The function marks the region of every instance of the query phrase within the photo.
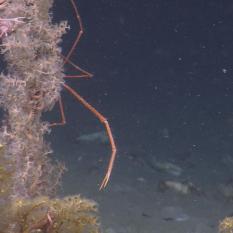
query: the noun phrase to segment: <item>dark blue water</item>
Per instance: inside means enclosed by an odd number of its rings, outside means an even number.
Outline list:
[[[232,26],[233,18],[233,3],[229,1],[197,1],[173,1],[163,0],[151,1],[81,0],[76,2],[84,25],[84,34],[72,56],[71,60],[95,75],[91,80],[67,80],[67,84],[75,89],[103,114],[108,118],[116,140],[118,149],[118,157],[111,181],[107,189],[103,193],[98,193],[98,186],[104,173],[110,151],[108,146],[93,142],[89,144],[77,143],[76,138],[80,135],[104,130],[101,124],[71,96],[64,91],[65,110],[68,122],[66,126],[55,130],[51,138],[59,157],[72,167],[65,177],[64,194],[80,192],[99,201],[105,228],[110,232],[167,232],[171,230],[178,232],[216,232],[219,220],[230,214],[229,200],[233,198],[233,192],[227,196],[224,190],[228,188],[233,190],[231,161],[233,161],[233,70],[232,66],[233,32]],[[70,3],[57,0],[54,9],[55,21],[67,19],[71,27],[62,44],[64,55],[68,52],[79,29],[78,23]],[[191,182],[202,191],[198,195],[194,193],[183,195],[173,190],[163,193],[158,188],[160,181],[171,180],[184,183]],[[161,211],[168,206],[180,208],[189,216],[189,220],[179,223],[175,221],[166,222],[161,215]],[[157,170],[155,160],[165,163],[169,162],[182,168],[182,174],[176,177]],[[68,66],[64,69],[68,75],[77,72]],[[48,117],[59,117],[55,109]]]

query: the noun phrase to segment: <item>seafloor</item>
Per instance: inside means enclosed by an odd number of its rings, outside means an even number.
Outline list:
[[[149,108],[142,111],[130,110],[130,105],[120,106],[114,103],[114,108],[110,113],[117,118],[113,121],[115,138],[117,142],[118,150],[117,159],[111,180],[107,188],[103,191],[98,191],[98,185],[101,181],[109,154],[109,146],[97,140],[88,142],[76,140],[81,135],[102,130],[95,121],[91,121],[92,116],[84,118],[85,111],[78,114],[76,120],[72,121],[62,128],[56,129],[50,137],[57,157],[65,162],[69,170],[64,177],[63,186],[60,195],[74,194],[79,193],[98,202],[103,230],[104,233],[166,233],[170,232],[177,233],[217,233],[219,221],[232,214],[233,183],[232,174],[233,165],[231,152],[231,131],[233,130],[230,119],[225,119],[217,123],[214,119],[206,121],[208,127],[201,130],[196,125],[195,117],[191,112],[188,118],[193,119],[188,127],[177,128],[177,121],[167,123],[168,118],[149,114]],[[192,184],[194,188],[186,195],[172,188],[161,188],[161,183],[166,181],[173,181],[185,184]],[[171,174],[169,170],[159,169],[155,166],[157,162],[174,164],[180,168],[180,174]],[[116,123],[116,119],[120,119],[121,114],[121,120]]]

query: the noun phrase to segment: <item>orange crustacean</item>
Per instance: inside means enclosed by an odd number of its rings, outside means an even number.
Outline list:
[[[116,146],[112,131],[107,119],[91,105],[81,96],[77,93],[77,91],[72,88],[65,83],[62,83],[63,87],[72,95],[86,108],[102,123],[105,128],[109,141],[111,148],[111,156],[108,165],[106,173],[104,177],[100,186],[100,190],[104,188],[105,188],[109,181],[112,171],[113,168],[116,155]],[[76,47],[79,42],[82,35],[84,31],[81,18],[74,0],[70,0],[71,3],[80,29],[72,46],[67,55],[63,57],[64,59],[63,65],[64,64],[68,63],[71,65],[77,70],[82,73],[78,75],[68,75],[63,78],[69,78],[90,78],[94,75],[84,70],[75,64],[70,60],[70,58]],[[55,123],[52,125],[60,125],[65,124],[66,120],[65,119],[64,108],[60,97],[59,101],[59,105],[61,114],[62,121],[59,123]]]
[[[65,83],[62,83],[63,87],[72,95],[74,96],[77,101],[78,101],[94,115],[103,125],[105,127],[111,148],[111,155],[105,175],[100,185],[100,190],[104,188],[105,188],[109,181],[112,171],[113,168],[116,155],[116,146],[112,131],[107,119],[90,104],[75,90],[71,87]],[[84,31],[82,21],[76,4],[74,0],[70,0],[71,3],[74,10],[75,16],[77,20],[79,28],[79,32],[78,32],[75,40],[66,56],[62,56],[64,60],[63,65],[67,64],[67,63],[74,67],[77,71],[81,73],[82,74],[76,75],[67,75],[64,77],[65,79],[70,78],[91,78],[93,75],[90,73],[81,68],[77,65],[73,63],[70,59],[74,51],[77,46]],[[61,122],[57,123],[52,123],[51,126],[62,125],[66,123],[63,104],[61,98],[59,100],[59,105],[61,117]]]
[[[60,84],[78,101],[86,108],[102,123],[105,128],[108,137],[111,148],[111,156],[108,165],[106,173],[104,177],[100,186],[100,190],[106,187],[111,175],[116,155],[116,147],[112,131],[107,119],[90,104],[75,90],[71,87],[65,83]],[[93,75],[72,62],[70,59],[74,51],[77,46],[84,31],[81,18],[79,14],[77,6],[74,0],[69,0],[74,10],[74,13],[77,20],[77,23],[79,27],[79,31],[69,51],[65,56],[61,55],[63,59],[63,65],[69,64],[75,68],[80,74],[76,75],[68,75],[64,76],[64,79],[71,78],[91,78]],[[27,19],[24,17],[18,17],[14,18],[0,18],[0,38],[5,37],[16,29],[20,24],[27,23]],[[41,109],[44,106],[40,104],[43,93],[36,92],[32,97],[32,100],[36,103],[34,108],[32,110],[30,116],[34,117],[33,116],[37,111],[41,111]],[[58,101],[61,117],[61,122],[53,123],[49,125],[51,126],[64,125],[66,122],[64,111],[64,106],[60,97]],[[0,9],[3,9],[8,4],[7,0],[0,0]]]
[[[71,87],[65,83],[60,84],[79,102],[87,109],[102,123],[105,128],[109,141],[111,148],[111,155],[105,175],[100,185],[100,190],[104,189],[107,185],[109,181],[111,175],[115,160],[116,156],[116,146],[112,131],[107,119],[98,111],[90,104],[75,90]],[[76,4],[74,0],[70,0],[71,5],[72,5],[79,29],[79,31],[69,51],[65,56],[61,55],[63,59],[63,65],[69,64],[77,70],[81,74],[75,75],[68,75],[64,76],[64,79],[87,78],[91,78],[93,75],[72,62],[70,59],[77,46],[84,31],[82,21]],[[66,120],[65,116],[63,103],[60,97],[58,101],[60,112],[61,118],[60,122],[51,123],[50,126],[55,126],[62,125],[66,124]],[[38,99],[38,104],[40,100],[36,94],[34,99]],[[36,108],[32,111],[39,111],[42,109],[36,109]],[[38,107],[44,107],[39,104]]]

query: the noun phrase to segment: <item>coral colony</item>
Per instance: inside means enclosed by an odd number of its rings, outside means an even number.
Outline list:
[[[60,233],[99,232],[99,226],[96,214],[96,204],[92,201],[84,199],[79,196],[72,196],[61,199],[54,197],[65,167],[59,163],[55,163],[50,159],[51,149],[44,139],[44,135],[49,132],[49,123],[40,121],[42,113],[52,109],[59,98],[64,76],[63,69],[63,61],[59,45],[62,36],[68,28],[67,22],[62,22],[56,25],[52,24],[49,12],[53,2],[52,0],[0,0],[0,24],[1,52],[6,65],[0,76],[0,104],[5,113],[0,132],[0,233]]]
[[[52,1],[26,1],[18,0],[11,3],[3,8],[1,14],[0,29],[2,36],[2,53],[7,64],[7,68],[1,76],[0,97],[1,104],[6,113],[5,120],[1,135],[1,142],[5,147],[5,156],[11,160],[14,165],[11,169],[14,169],[13,174],[12,194],[15,197],[34,197],[38,195],[51,195],[55,191],[62,173],[62,165],[53,166],[47,155],[51,153],[51,150],[44,140],[43,136],[49,129],[48,123],[41,122],[41,113],[53,107],[59,96],[63,79],[62,61],[59,55],[60,51],[59,47],[57,46],[66,30],[67,26],[65,22],[55,26],[51,25],[47,10]]]

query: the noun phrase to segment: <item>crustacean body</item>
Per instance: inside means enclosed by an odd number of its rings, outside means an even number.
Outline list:
[[[105,188],[110,178],[112,171],[116,155],[116,147],[111,128],[109,124],[107,119],[90,104],[75,90],[71,87],[65,83],[60,84],[78,101],[86,108],[102,123],[105,128],[109,141],[111,148],[111,156],[108,165],[106,173],[102,182],[100,186],[100,190],[101,189]],[[70,59],[76,47],[79,42],[84,30],[83,29],[81,18],[74,0],[70,0],[73,7],[76,18],[80,29],[73,44],[72,44],[71,48],[66,56],[61,55],[64,61],[63,64],[64,65],[68,63],[76,69],[76,70],[82,74],[76,75],[68,75],[64,76],[64,79],[69,78],[89,78],[93,75],[84,70],[72,62]],[[7,36],[11,33],[19,26],[24,23],[28,23],[29,19],[22,17],[18,17],[10,18],[0,18],[0,39]],[[32,93],[30,102],[32,111],[29,115],[29,119],[32,119],[37,112],[43,110],[44,107],[42,99],[44,93],[36,91]],[[59,98],[59,105],[61,117],[61,122],[57,123],[50,124],[50,126],[63,125],[66,123],[63,104],[61,98]],[[0,0],[0,10],[8,6],[7,0]]]

